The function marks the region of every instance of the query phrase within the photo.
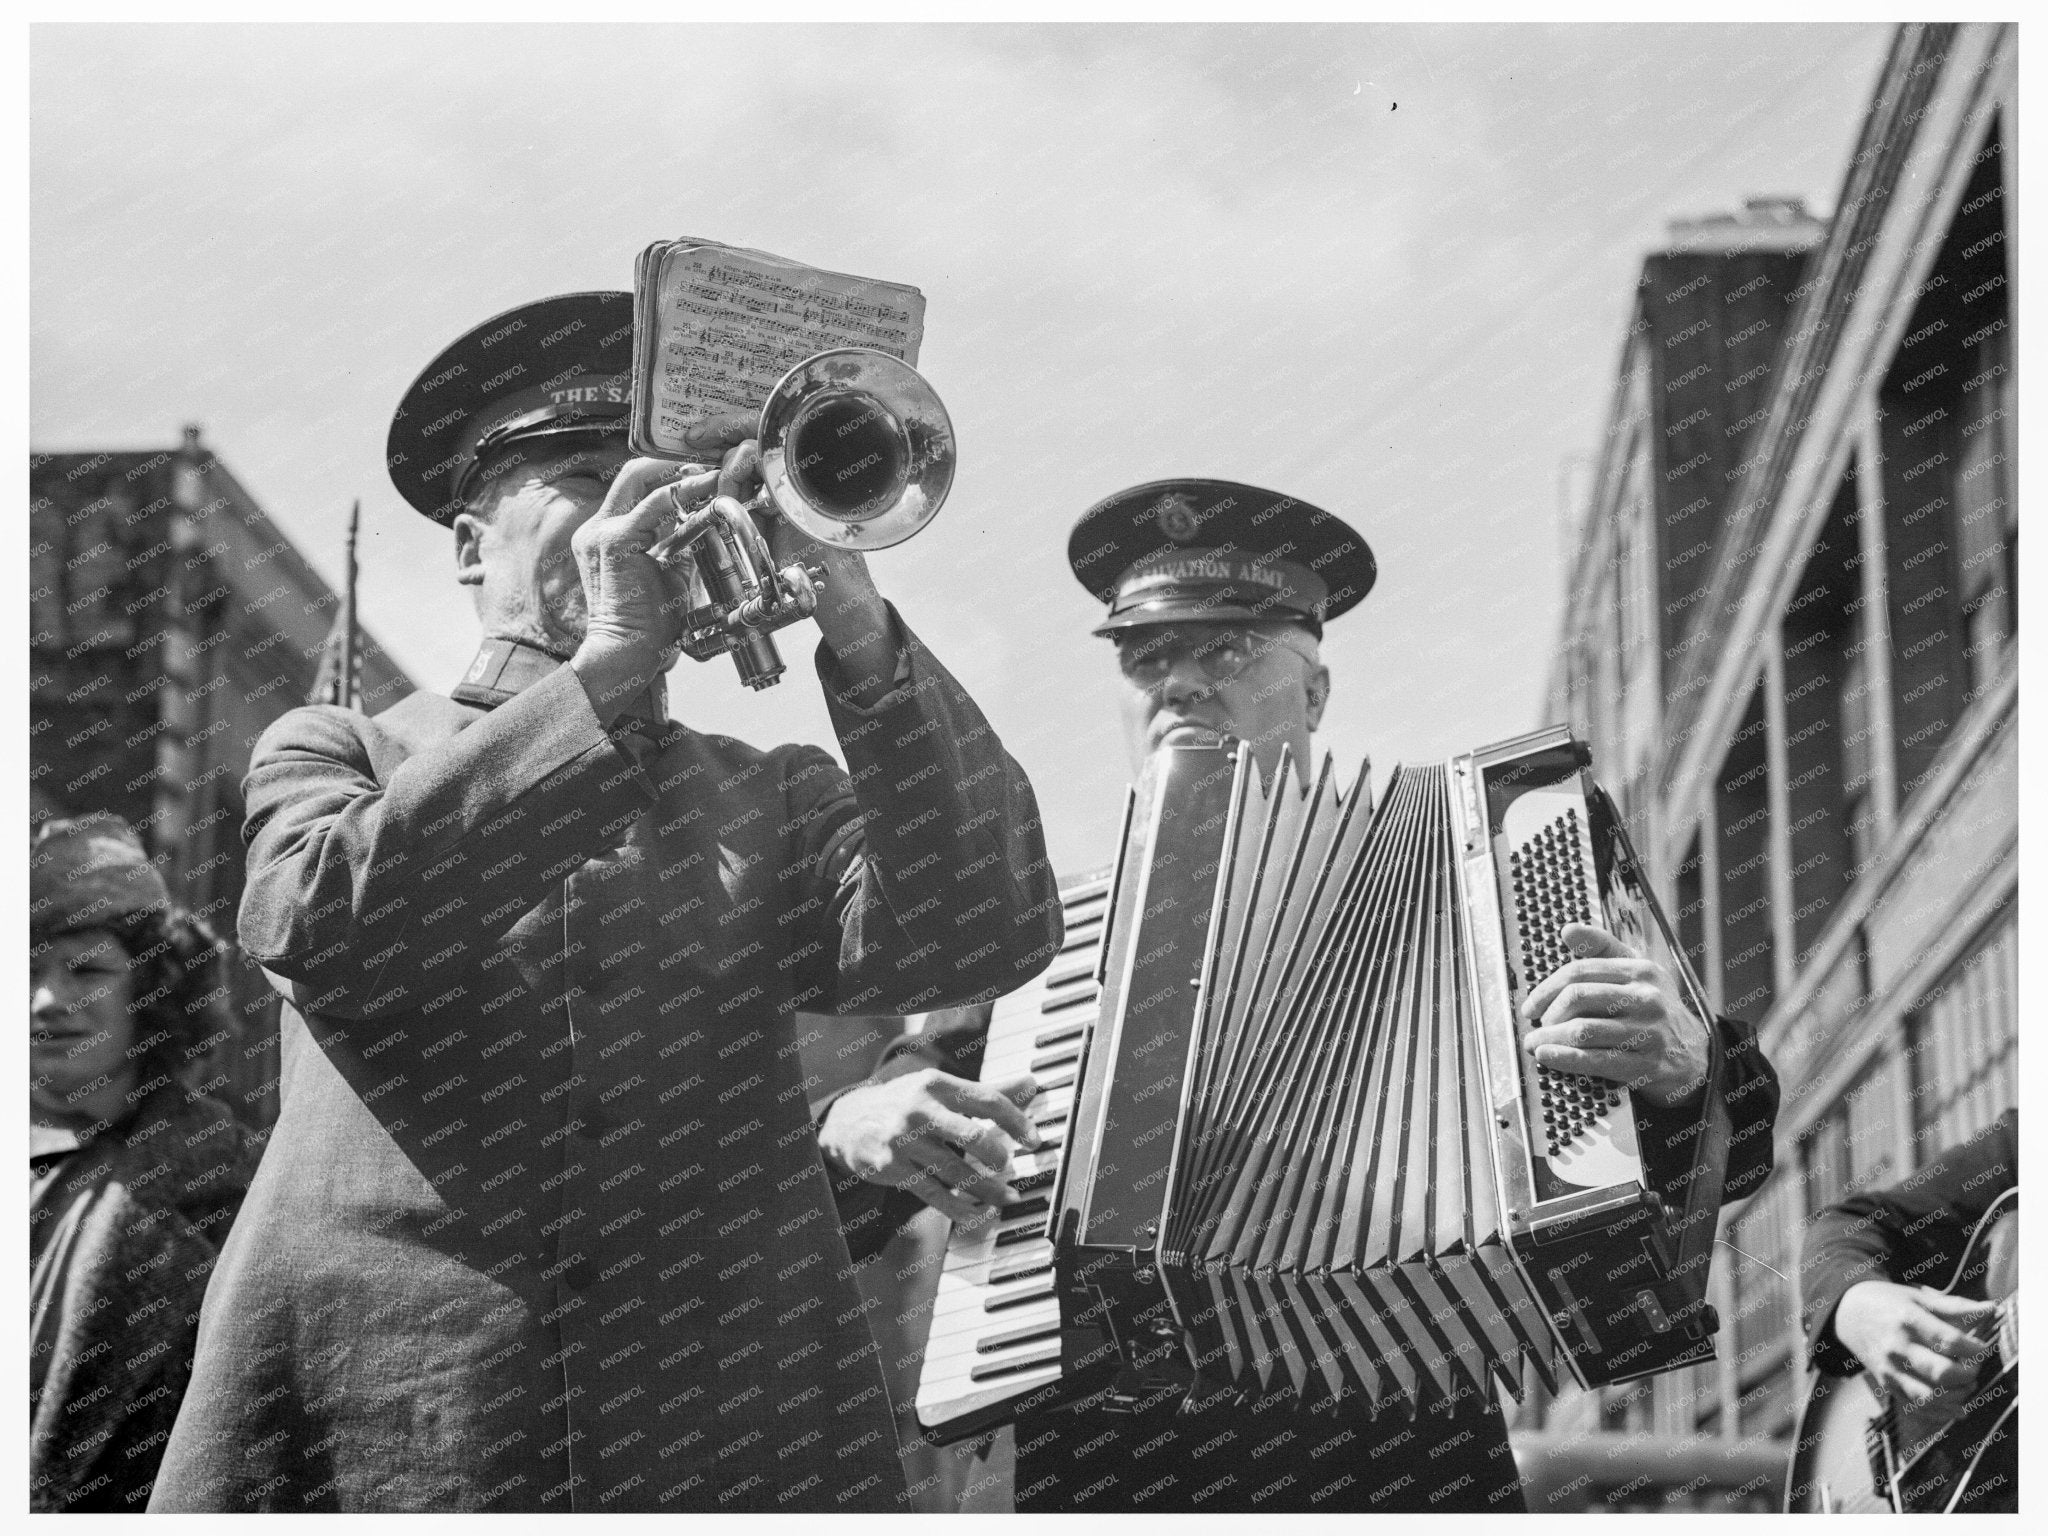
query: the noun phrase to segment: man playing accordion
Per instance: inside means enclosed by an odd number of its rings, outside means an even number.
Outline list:
[[[1123,679],[1122,718],[1134,771],[1161,745],[1242,740],[1269,775],[1286,749],[1306,777],[1311,739],[1331,696],[1331,674],[1318,655],[1322,626],[1356,606],[1377,579],[1366,541],[1334,516],[1294,499],[1237,483],[1188,479],[1138,485],[1092,506],[1072,532],[1068,552],[1076,578],[1109,609],[1097,632],[1112,642]],[[1201,1382],[1108,1410],[1098,1394],[1028,1410],[1016,1424],[1015,1508],[1039,1511],[1503,1511],[1524,1506],[1500,1408],[1485,1394],[1374,1420],[1359,1400],[1301,1412]],[[1561,935],[1576,956],[1530,993],[1526,1047],[1538,1064],[1622,1083],[1634,1090],[1647,1169],[1672,1198],[1680,1198],[1703,1093],[1723,1094],[1733,1123],[1724,1199],[1748,1194],[1769,1174],[1778,1085],[1746,1025],[1695,1018],[1667,972],[1599,928],[1571,925]],[[952,1185],[935,1172],[958,1146],[903,1111],[913,1097],[944,1093],[951,1078],[976,1073],[990,1013],[978,1006],[934,1015],[925,1030],[893,1044],[869,1082],[840,1096],[825,1118],[827,1152],[867,1182],[865,1195],[841,1179],[842,1212],[852,1232],[905,1220],[917,1197],[955,1218],[1004,1201],[1008,1138],[991,1122],[977,1126],[973,1151],[988,1164]],[[1710,1026],[1721,1034],[1721,1079],[1707,1083]],[[1033,1085],[1021,1080],[995,1085],[1022,1099]]]

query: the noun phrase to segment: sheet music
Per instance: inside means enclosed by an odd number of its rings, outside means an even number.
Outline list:
[[[816,269],[769,253],[687,238],[653,245],[642,255],[636,290],[635,446],[647,451],[687,457],[687,428],[716,413],[757,411],[788,369],[819,351],[850,345],[878,349],[915,366],[922,334],[924,297],[915,287]]]

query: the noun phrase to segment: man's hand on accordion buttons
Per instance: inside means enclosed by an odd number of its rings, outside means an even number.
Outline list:
[[[870,1183],[905,1188],[955,1222],[975,1220],[1012,1197],[1006,1181],[1013,1145],[1035,1150],[1040,1140],[1020,1106],[1036,1093],[1036,1080],[1025,1074],[987,1084],[924,1068],[855,1087],[833,1102],[820,1129],[820,1146],[833,1161]]]
[[[1672,977],[1662,965],[1639,955],[1612,934],[1589,925],[1571,924],[1560,935],[1575,957],[1531,990],[1522,1008],[1523,1019],[1541,1022],[1526,1035],[1524,1045],[1538,1063],[1557,1071],[1595,1076],[1620,1084],[1666,1108],[1683,1102],[1703,1086],[1708,1063],[1708,1028],[1686,1006]]]

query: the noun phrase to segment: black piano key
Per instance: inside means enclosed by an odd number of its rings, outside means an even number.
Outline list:
[[[979,1382],[995,1379],[1047,1366],[1058,1366],[1062,1355],[1058,1347],[1047,1351],[1036,1352],[1029,1357],[1009,1362],[993,1362],[975,1367],[969,1372],[970,1380]]]
[[[1039,1274],[1049,1273],[1053,1267],[1050,1256],[1032,1256],[1008,1261],[991,1269],[988,1280],[991,1285],[1007,1284]]]
[[[1041,1014],[1048,1015],[1095,1003],[1099,995],[1098,989],[1091,988],[1083,992],[1062,998],[1049,996],[1041,1006]]]
[[[1029,1070],[1034,1076],[1058,1068],[1072,1065],[1078,1062],[1081,1051],[1077,1048],[1070,1050],[1048,1052],[1032,1059],[1029,1065]]]
[[[1045,1236],[1046,1228],[1045,1223],[1032,1223],[1012,1229],[1000,1231],[995,1240],[995,1246],[999,1248]]]
[[[1001,1312],[1052,1298],[1056,1293],[1054,1285],[1047,1284],[1022,1291],[1008,1292],[1002,1295],[989,1297],[984,1303],[984,1312],[989,1313]]]
[[[1045,1169],[1032,1173],[1011,1177],[1008,1181],[1010,1189],[1015,1193],[1024,1194],[1047,1187],[1053,1183],[1056,1177],[1057,1169]]]
[[[1056,1322],[1049,1325],[1037,1324],[993,1335],[976,1342],[976,1352],[980,1354],[993,1354],[1008,1348],[1059,1338],[1060,1326]]]
[[[1038,1034],[1033,1041],[1034,1048],[1045,1049],[1070,1042],[1082,1040],[1087,1032],[1087,1025],[1075,1023],[1062,1025]]]

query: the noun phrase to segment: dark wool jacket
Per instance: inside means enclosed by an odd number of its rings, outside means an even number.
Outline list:
[[[255,1162],[243,1129],[224,1105],[167,1083],[145,1097],[125,1124],[74,1150],[30,1159],[30,1509],[138,1513],[145,1505],[190,1373],[201,1305],[209,1274],[245,1193]]]

